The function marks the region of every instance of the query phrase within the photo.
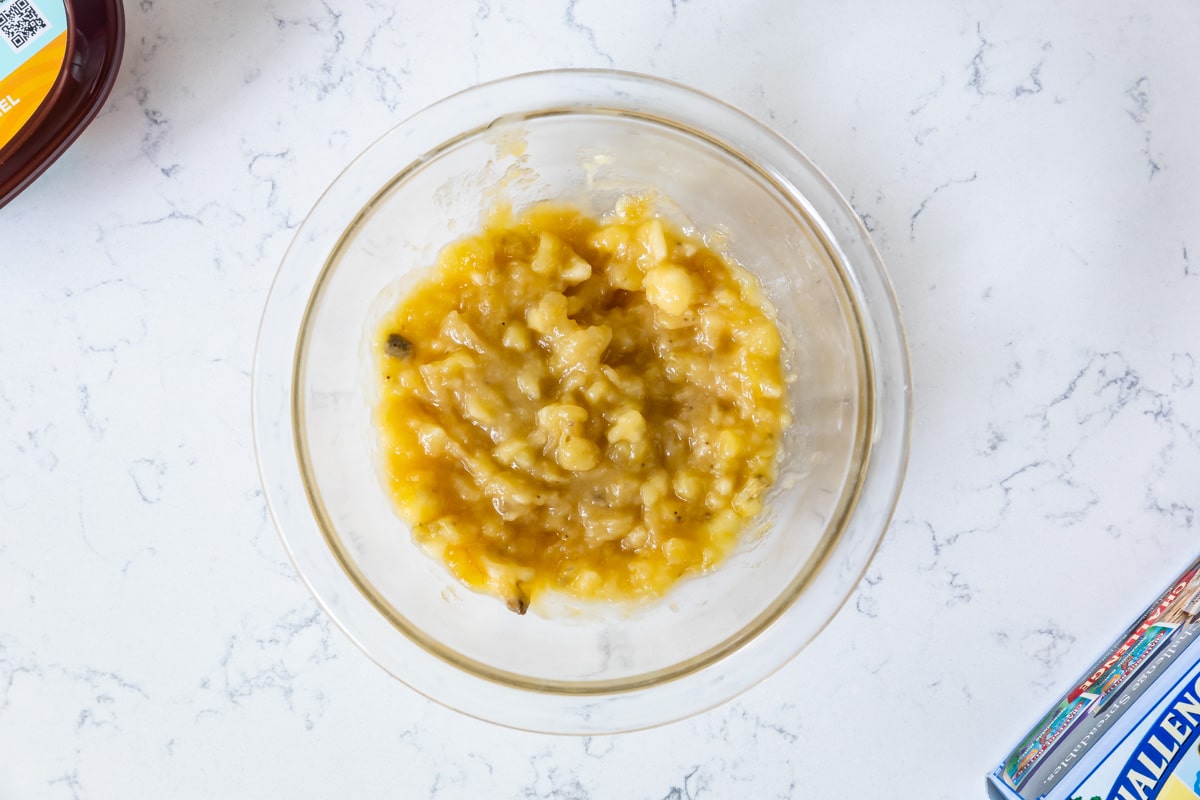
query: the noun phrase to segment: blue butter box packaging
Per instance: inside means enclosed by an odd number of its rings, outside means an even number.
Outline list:
[[[990,798],[1000,800],[1200,800],[1200,635],[1200,559],[1196,560],[1157,598],[1037,723],[987,779]]]

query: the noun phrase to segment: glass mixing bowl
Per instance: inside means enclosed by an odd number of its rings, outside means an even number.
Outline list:
[[[421,112],[380,138],[336,179],[299,229],[269,294],[255,358],[253,408],[259,468],[272,515],[297,570],[328,614],[367,655],[418,692],[475,717],[535,731],[596,734],[641,728],[687,716],[723,702],[780,668],[825,626],[857,585],[890,520],[906,464],[910,418],[909,372],[902,323],[881,261],[856,214],[825,177],[787,141],[736,109],[680,85],[638,75],[601,71],[553,71],[519,76],[469,89]],[[448,243],[478,230],[489,206],[508,201],[517,210],[544,199],[573,203],[599,215],[624,193],[653,192],[662,214],[757,274],[776,309],[784,336],[793,423],[783,442],[780,472],[762,519],[730,557],[710,573],[682,581],[659,601],[634,605],[559,600],[518,617],[495,598],[469,591],[415,544],[384,488],[371,416],[376,395],[368,343],[384,314]]]

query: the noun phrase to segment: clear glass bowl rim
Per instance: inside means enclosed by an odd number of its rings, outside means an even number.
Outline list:
[[[613,70],[550,70],[517,75],[478,85],[445,98],[395,126],[370,145],[337,176],[298,229],[272,285],[259,331],[252,388],[255,452],[269,510],[293,566],[324,610],[364,653],[397,678],[428,697],[470,715],[518,728],[548,732],[592,734],[647,727],[698,713],[730,699],[779,669],[823,630],[859,583],[891,520],[907,464],[911,426],[911,389],[907,345],[895,297],[880,257],[859,217],[827,178],[787,140],[735,107],[691,88],[658,78]],[[868,426],[871,449],[862,473],[857,497],[872,496],[876,507],[864,552],[855,554],[854,576],[841,576],[839,594],[816,626],[786,625],[789,606],[758,637],[775,640],[772,647],[756,640],[753,654],[739,651],[667,682],[604,693],[577,695],[512,686],[460,671],[448,661],[414,664],[407,657],[402,664],[378,650],[340,607],[358,593],[342,564],[334,576],[293,542],[304,516],[278,503],[279,486],[268,473],[272,445],[262,412],[271,376],[263,358],[264,344],[272,338],[272,311],[281,304],[280,289],[308,223],[335,198],[335,190],[389,138],[418,127],[431,115],[453,111],[475,123],[461,126],[467,132],[502,119],[532,115],[532,108],[481,120],[470,113],[473,98],[520,88],[531,89],[543,81],[568,81],[580,86],[591,84],[614,91],[607,111],[634,111],[635,104],[653,92],[668,94],[674,102],[693,104],[702,124],[655,110],[654,115],[699,131],[778,180],[812,213],[807,215],[851,283],[847,287],[859,316],[876,396]],[[740,127],[760,138],[783,161],[765,162],[744,153],[731,133]],[[412,163],[394,165],[397,173],[411,169],[436,148],[412,153]],[[890,470],[884,475],[874,455],[885,444]],[[832,213],[846,231],[838,238],[825,224]],[[789,178],[799,175],[810,181],[809,191],[801,194]],[[850,527],[860,504],[857,498],[847,511],[845,522]],[[565,110],[584,112],[598,108],[594,103],[580,103]],[[886,370],[890,391],[880,392],[880,370]],[[543,109],[563,109],[559,102],[544,104]],[[887,417],[888,425],[881,430],[880,416]],[[285,403],[290,422],[293,402]],[[788,632],[802,634],[786,642]]]

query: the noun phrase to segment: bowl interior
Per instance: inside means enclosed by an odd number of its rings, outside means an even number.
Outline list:
[[[376,176],[382,188],[348,227],[327,262],[308,305],[296,354],[293,395],[296,443],[307,493],[329,545],[358,588],[394,626],[432,653],[479,676],[521,687],[580,694],[644,686],[700,668],[747,644],[802,594],[846,522],[866,462],[871,414],[871,362],[847,279],[809,211],[767,171],[692,129],[652,116],[587,109],[554,111],[507,118],[454,139],[392,178]],[[792,424],[783,443],[780,475],[761,520],[727,561],[708,574],[683,581],[660,601],[631,606],[552,599],[517,617],[495,599],[466,589],[416,545],[383,487],[372,417],[376,394],[368,343],[384,314],[433,262],[442,246],[478,230],[488,207],[506,201],[518,210],[541,200],[567,201],[597,215],[611,209],[616,198],[633,190],[654,193],[660,213],[751,270],[762,281],[784,331]]]

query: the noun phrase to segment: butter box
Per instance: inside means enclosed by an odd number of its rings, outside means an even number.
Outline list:
[[[1200,559],[1196,560],[1157,598],[1048,712],[987,779],[989,797],[1000,800],[1200,800],[1200,635]]]

